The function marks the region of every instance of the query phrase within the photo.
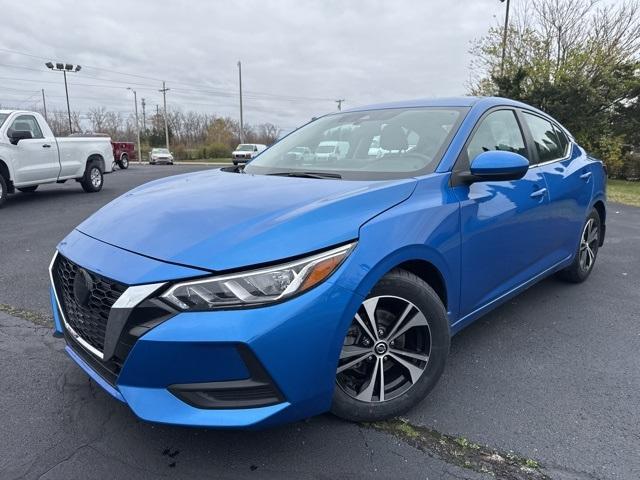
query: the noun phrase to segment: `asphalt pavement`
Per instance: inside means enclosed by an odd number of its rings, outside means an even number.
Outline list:
[[[35,194],[13,194],[0,212],[0,428],[0,479],[25,478],[262,478],[470,478],[640,479],[640,208],[609,204],[607,241],[599,253],[594,272],[585,284],[570,285],[548,278],[455,336],[449,362],[441,380],[427,399],[407,416],[404,432],[427,431],[439,439],[435,448],[415,434],[403,435],[383,424],[374,426],[348,423],[327,415],[266,431],[222,431],[154,425],[140,421],[124,406],[103,392],[64,354],[62,341],[51,337],[47,269],[56,244],[82,220],[120,194],[144,182],[164,176],[209,168],[201,166],[136,166],[106,176],[103,192],[86,195],[75,182],[41,187]],[[474,443],[487,446],[498,455],[485,473],[474,467]],[[499,464],[512,456],[535,468],[522,467],[517,473],[505,473]]]

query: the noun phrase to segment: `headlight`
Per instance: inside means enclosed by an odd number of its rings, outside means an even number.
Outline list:
[[[182,310],[205,310],[233,306],[245,306],[268,303],[282,300],[307,290],[320,283],[330,276],[348,255],[356,243],[355,242],[299,260],[277,266],[240,273],[180,283],[173,286],[160,297]]]

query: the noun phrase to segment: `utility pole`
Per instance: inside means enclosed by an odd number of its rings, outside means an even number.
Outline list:
[[[504,68],[506,52],[507,37],[508,31],[509,12],[510,6],[510,0],[506,0],[506,9],[504,26],[502,44],[502,50],[500,72],[500,76],[504,76]],[[501,3],[504,3],[505,0],[500,0]]]
[[[244,143],[244,139],[243,116],[243,109],[242,86],[242,78],[241,63],[239,60],[237,63],[238,68],[239,80],[239,95],[240,117],[240,143]]]
[[[48,122],[47,114],[46,101],[45,96],[45,92],[43,88],[42,91],[42,96],[44,112],[44,116],[46,121]]]
[[[138,114],[137,101],[137,95],[136,91],[129,87],[127,89],[132,91],[134,95],[135,113],[136,130],[137,140],[138,153],[137,157],[138,159],[138,163],[142,163],[142,154],[140,138],[140,134]]]
[[[337,105],[338,111],[341,111],[342,103],[346,100],[344,99],[338,99],[334,101],[338,104]]]
[[[165,81],[163,81],[163,88],[159,91],[164,94],[163,95],[163,102],[164,108],[163,112],[164,118],[165,133],[166,145],[167,150],[169,150],[170,146],[169,145],[169,137],[167,117],[166,98],[166,92],[170,90],[169,88],[166,88]]]
[[[146,112],[145,107],[146,105],[145,98],[142,98],[141,101],[142,108],[143,124],[143,131],[146,132]]]

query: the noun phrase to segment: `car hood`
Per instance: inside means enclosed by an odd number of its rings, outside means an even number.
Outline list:
[[[359,227],[373,217],[408,198],[415,187],[415,179],[384,181],[350,181],[241,174],[214,170],[170,177],[145,184],[123,195],[101,209],[77,227],[79,231],[99,240],[124,249],[161,260],[217,271],[233,269],[281,260],[319,250],[358,238]]]

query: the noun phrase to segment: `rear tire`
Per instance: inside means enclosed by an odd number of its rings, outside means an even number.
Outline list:
[[[422,401],[436,384],[444,369],[449,350],[450,334],[448,319],[444,305],[433,289],[420,278],[405,270],[395,269],[384,276],[372,290],[359,309],[346,335],[340,356],[331,412],[344,419],[352,421],[376,421],[400,415]],[[370,323],[372,316],[375,327]]]
[[[6,200],[8,192],[7,182],[5,178],[0,174],[0,207],[1,209]]]
[[[129,160],[127,155],[125,153],[121,158],[119,164],[119,165],[121,169],[127,169],[129,165]]]
[[[587,218],[583,226],[579,245],[572,264],[568,267],[558,272],[557,276],[563,280],[573,283],[580,283],[585,281],[588,277],[593,269],[599,248],[601,231],[601,220],[597,210],[593,209]]]
[[[34,185],[34,186],[23,187],[19,187],[17,188],[20,192],[25,193],[32,193],[36,191],[38,187],[38,185]]]
[[[84,175],[80,182],[84,191],[88,193],[92,193],[97,192],[101,190],[103,185],[103,173],[99,163],[95,161],[90,161],[87,165]]]

